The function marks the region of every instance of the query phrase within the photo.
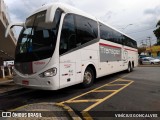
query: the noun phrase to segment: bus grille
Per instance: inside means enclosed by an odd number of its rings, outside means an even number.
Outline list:
[[[25,74],[33,74],[33,71],[32,62],[28,62],[26,63],[15,63],[15,69],[19,71],[20,73]]]

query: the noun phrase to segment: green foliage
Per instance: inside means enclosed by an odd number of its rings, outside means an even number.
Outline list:
[[[155,35],[157,38],[157,45],[160,45],[160,20],[159,20],[156,26],[157,28],[157,29],[153,31]]]
[[[157,45],[160,45],[160,40],[158,40],[157,43]]]

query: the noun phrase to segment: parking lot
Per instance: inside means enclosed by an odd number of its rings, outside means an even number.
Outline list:
[[[97,119],[111,119],[116,119],[109,117],[111,113],[116,111],[120,113],[124,111],[125,112],[133,111],[142,113],[141,112],[146,111],[154,113],[154,110],[156,114],[160,109],[160,67],[136,67],[133,72],[129,73],[122,72],[103,77],[96,80],[94,85],[90,88],[82,89],[80,85],[69,87],[61,90],[55,91],[50,91],[34,90],[22,88],[18,90],[9,92],[1,95],[0,103],[0,110],[4,111],[5,110],[9,110],[17,108],[24,105],[36,103],[46,102],[55,103],[60,105],[69,106],[76,114],[82,118]],[[150,119],[157,119],[155,118],[147,118]]]

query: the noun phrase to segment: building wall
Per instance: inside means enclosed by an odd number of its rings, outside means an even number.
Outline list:
[[[160,56],[160,46],[153,46],[150,48],[151,47],[146,48],[146,50],[149,54],[150,52],[153,57],[155,57]]]
[[[11,23],[10,17],[8,11],[8,9],[4,2],[4,0],[0,0],[0,19],[6,28],[9,24],[10,23]],[[10,32],[13,37],[14,37],[14,34],[12,29]]]
[[[3,0],[0,0],[0,7],[1,5],[0,9],[0,13],[1,19],[4,23],[5,27],[6,26],[10,23],[10,20],[9,15],[7,11],[8,11],[7,7],[4,2]]]

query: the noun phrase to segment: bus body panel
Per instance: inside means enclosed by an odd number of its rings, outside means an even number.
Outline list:
[[[102,56],[106,56],[106,58],[102,58],[102,60],[100,60],[100,67],[102,71],[100,76],[105,75],[112,74],[112,73],[121,71],[126,68],[123,68],[125,67],[121,65],[123,64],[122,58],[123,52],[122,45],[110,42],[110,41],[103,40],[101,39],[99,43],[99,48],[100,50],[98,51],[103,52],[103,53],[100,53],[100,57]],[[112,54],[107,50],[118,50],[122,52],[116,57],[116,53],[115,56],[112,52]],[[101,50],[105,49],[106,54],[104,54],[104,51]]]
[[[60,70],[59,68],[60,72],[60,88],[62,88],[76,84],[80,83],[81,77],[80,79],[81,71],[81,58],[80,51],[76,51],[60,56]]]

